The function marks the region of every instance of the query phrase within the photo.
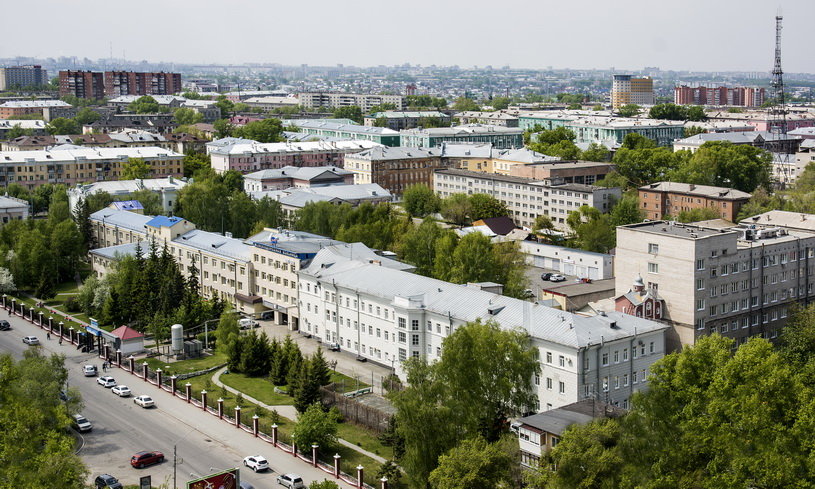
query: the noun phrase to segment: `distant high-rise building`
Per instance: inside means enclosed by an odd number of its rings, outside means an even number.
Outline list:
[[[631,104],[642,105],[649,105],[654,104],[654,100],[653,79],[649,77],[635,77],[631,75],[613,75],[612,94],[612,105],[613,109],[617,109],[625,105]]]
[[[181,91],[181,75],[177,73],[155,72],[137,72],[115,71],[100,72],[80,71],[60,71],[60,96],[71,95],[78,97],[100,99],[104,97],[115,97],[123,95],[167,95],[176,93]]]
[[[765,100],[765,89],[756,87],[707,87],[703,86],[695,87],[684,85],[674,87],[674,103],[681,105],[704,105],[727,106],[739,106],[752,107],[761,106]]]
[[[60,97],[69,96],[74,96],[79,98],[98,99],[104,98],[104,78],[102,72],[80,71],[74,71],[68,70],[59,72],[59,93]]]
[[[49,82],[46,69],[45,71],[40,65],[29,65],[27,66],[16,66],[0,68],[0,90],[4,90],[15,87],[23,88],[28,87],[45,85]]]

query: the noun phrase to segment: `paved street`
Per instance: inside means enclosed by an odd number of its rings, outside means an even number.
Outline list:
[[[177,485],[182,488],[191,477],[209,473],[213,470],[239,466],[243,457],[254,454],[264,455],[269,461],[272,471],[258,474],[242,470],[242,478],[260,489],[276,487],[276,474],[292,472],[302,475],[306,483],[331,477],[330,475],[202,411],[144,381],[118,369],[109,372],[118,382],[128,385],[135,395],[146,394],[152,396],[158,405],[156,409],[143,409],[135,405],[130,398],[120,398],[97,384],[95,378],[83,377],[80,367],[87,362],[101,366],[101,360],[94,355],[81,353],[67,343],[60,347],[55,339],[47,342],[44,331],[15,316],[10,318],[5,310],[0,310],[0,319],[9,319],[13,330],[0,332],[0,351],[9,352],[19,358],[27,347],[21,340],[24,335],[36,335],[48,353],[59,352],[66,355],[66,366],[70,372],[69,385],[80,389],[85,403],[83,413],[94,425],[93,432],[83,435],[84,441],[80,454],[91,470],[91,479],[101,473],[110,473],[126,484],[137,484],[141,475],[152,475],[154,487],[166,481],[172,486],[173,467],[172,458],[174,443],[178,452]],[[162,464],[139,470],[129,467],[130,456],[138,450],[161,450],[168,459]],[[352,487],[342,482],[341,487]]]

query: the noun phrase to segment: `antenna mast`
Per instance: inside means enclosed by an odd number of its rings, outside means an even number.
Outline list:
[[[770,86],[773,105],[769,108],[768,119],[768,130],[772,133],[777,135],[786,134],[787,131],[785,98],[781,57],[781,43],[782,21],[783,17],[779,12],[776,18],[776,33],[775,54],[774,67],[772,73],[772,78]]]

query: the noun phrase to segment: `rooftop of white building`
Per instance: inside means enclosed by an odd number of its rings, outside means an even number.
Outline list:
[[[150,159],[163,158],[181,158],[185,155],[166,149],[157,147],[135,147],[111,148],[62,145],[50,149],[23,151],[12,151],[0,152],[0,163],[46,163],[60,161],[74,161],[81,159],[90,161],[101,160],[126,160],[130,158],[146,158]]]

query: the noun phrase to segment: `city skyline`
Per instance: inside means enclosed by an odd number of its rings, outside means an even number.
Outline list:
[[[307,10],[291,4],[269,4],[247,0],[232,2],[234,20],[230,24],[214,23],[220,4],[207,0],[198,1],[196,10],[180,4],[142,0],[140,9],[111,9],[109,3],[96,0],[84,1],[81,8],[55,0],[45,0],[34,8],[26,5],[11,6],[11,14],[23,17],[37,14],[43,23],[42,32],[58,32],[68,23],[93,25],[93,35],[67,36],[54,43],[52,36],[33,36],[21,22],[6,27],[8,37],[27,41],[11,46],[0,46],[0,58],[77,56],[95,59],[111,57],[185,64],[261,63],[368,66],[405,64],[473,67],[553,68],[638,70],[647,66],[680,71],[730,71],[769,72],[772,68],[776,14],[779,5],[785,18],[782,45],[785,72],[812,73],[810,57],[806,52],[809,14],[815,13],[815,4],[799,0],[783,0],[776,6],[753,0],[714,2],[690,0],[669,12],[654,12],[653,3],[642,0],[592,1],[590,7],[544,3],[531,6],[519,0],[504,2],[499,13],[486,1],[437,3],[420,0],[398,9],[366,0],[356,2],[353,6],[318,0]],[[110,15],[126,14],[128,22],[110,22]],[[163,35],[145,37],[146,31]]]

